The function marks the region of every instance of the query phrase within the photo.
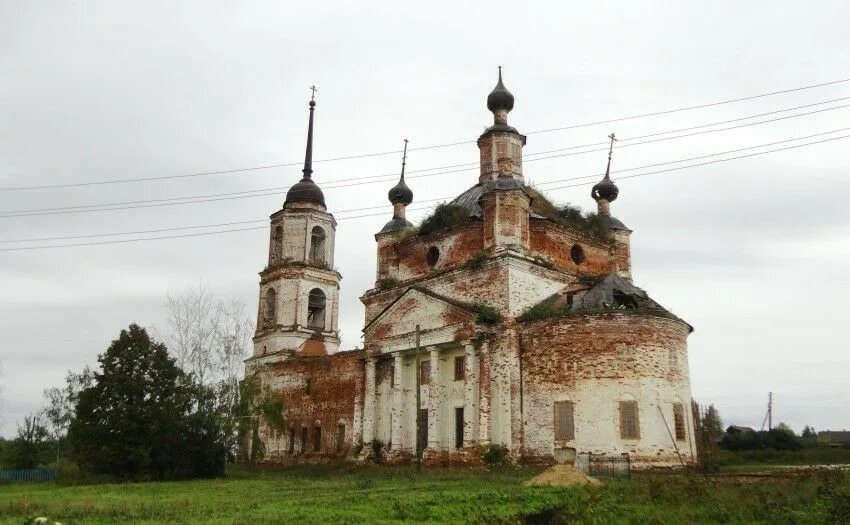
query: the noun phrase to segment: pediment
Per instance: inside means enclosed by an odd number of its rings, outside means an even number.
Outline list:
[[[467,305],[438,295],[425,289],[410,288],[389,305],[364,328],[365,343],[382,344],[397,340],[409,340],[416,331],[417,324],[422,337],[427,337],[429,344],[454,342],[474,330],[476,315]]]

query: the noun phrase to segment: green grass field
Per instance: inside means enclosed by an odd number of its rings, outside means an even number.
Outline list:
[[[710,479],[694,475],[640,475],[629,481],[610,482],[599,488],[571,487],[527,487],[521,484],[535,473],[529,470],[476,471],[460,470],[429,470],[418,474],[408,468],[328,466],[253,472],[237,469],[228,478],[190,481],[86,485],[34,484],[0,485],[0,522],[20,524],[30,517],[45,516],[63,523],[380,523],[407,522],[464,523],[734,523],[837,523],[850,519],[850,474],[839,472],[805,473],[757,481],[725,477]]]

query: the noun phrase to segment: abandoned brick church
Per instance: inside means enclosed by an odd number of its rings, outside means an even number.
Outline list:
[[[246,372],[283,399],[286,427],[283,431],[262,430],[267,461],[318,461],[333,457],[401,463],[420,455],[426,464],[475,463],[495,444],[516,462],[570,461],[583,454],[628,455],[635,466],[678,465],[692,462],[695,452],[686,340],[692,328],[634,285],[630,257],[630,229],[610,213],[619,190],[608,174],[591,189],[599,214],[584,215],[570,207],[557,207],[523,181],[523,152],[527,138],[507,122],[515,99],[503,84],[500,71],[498,83],[486,100],[494,121],[478,139],[481,173],[473,185],[416,228],[404,215],[414,196],[402,177],[388,193],[394,216],[376,235],[377,271],[375,286],[360,297],[365,306],[364,349],[341,350],[338,335],[339,274],[334,268],[335,220],[311,174],[314,101],[310,100],[308,136],[303,178],[289,190],[282,208],[271,215],[268,264],[260,274],[259,309],[253,356],[246,361]]]

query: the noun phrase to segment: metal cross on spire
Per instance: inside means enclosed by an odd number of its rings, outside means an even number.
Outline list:
[[[610,140],[610,145],[609,150],[608,161],[605,175],[604,179],[609,179],[610,169],[614,142],[617,140],[613,131],[608,137]]]
[[[315,94],[317,93],[317,89],[315,85],[313,85],[310,87],[311,93],[311,102],[314,102],[315,100]]]
[[[404,179],[406,160],[406,155],[408,143],[408,139],[404,138],[404,148],[402,164],[401,176],[401,180],[405,180]]]
[[[614,131],[607,138],[611,139],[609,151],[609,155],[608,157],[610,162],[612,156],[613,146],[614,142],[617,141]]]

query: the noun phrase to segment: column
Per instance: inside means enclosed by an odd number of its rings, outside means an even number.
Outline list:
[[[391,410],[392,412],[392,425],[390,431],[390,442],[391,450],[399,450],[403,448],[401,441],[403,416],[402,415],[402,395],[403,391],[402,384],[402,356],[399,352],[394,355],[394,366],[393,370]]]
[[[433,449],[440,449],[441,420],[440,415],[441,406],[440,399],[439,362],[439,349],[436,347],[430,347],[430,373],[428,393],[428,448]]]
[[[491,397],[492,397],[491,384],[491,358],[489,352],[489,343],[485,339],[481,344],[481,348],[479,356],[479,372],[478,376],[479,384],[479,413],[478,440],[480,445],[489,445],[491,440],[490,427]]]
[[[374,439],[375,422],[376,390],[376,358],[367,356],[366,361],[364,402],[363,419],[363,441],[365,445],[370,445]]]
[[[475,392],[474,388],[477,374],[475,373],[474,360],[474,347],[472,343],[468,341],[464,343],[464,417],[463,440],[464,447],[473,446],[475,437],[473,431],[474,427],[473,423],[474,419],[475,401],[474,396]]]

